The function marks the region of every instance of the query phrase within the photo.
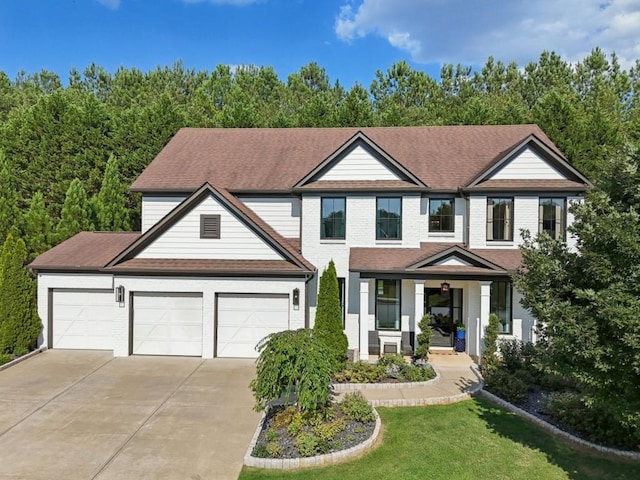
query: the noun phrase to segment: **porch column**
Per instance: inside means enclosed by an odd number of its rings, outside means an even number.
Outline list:
[[[369,305],[369,279],[361,278],[360,281],[360,301],[359,324],[359,330],[360,360],[368,360],[369,358],[368,336],[369,320],[369,313],[368,309]]]
[[[415,292],[414,315],[414,352],[418,345],[417,337],[421,332],[419,325],[418,325],[423,315],[424,311],[424,296],[425,280],[414,280],[415,284]]]
[[[484,331],[487,324],[488,326],[488,320],[490,313],[490,289],[491,281],[480,281],[480,317],[478,323],[478,327],[479,331],[476,332],[476,351],[479,358],[484,348]]]

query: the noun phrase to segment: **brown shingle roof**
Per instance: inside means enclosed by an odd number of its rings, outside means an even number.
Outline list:
[[[220,186],[233,192],[246,191],[287,191],[308,173],[360,131],[432,189],[453,189],[467,185],[495,160],[533,134],[557,153],[561,154],[537,125],[509,125],[505,126],[455,126],[409,127],[259,129],[220,129],[184,128],[178,132],[132,185],[133,191],[194,191],[206,182]]]
[[[123,250],[140,237],[140,232],[81,232],[42,254],[30,263],[29,267],[34,270],[96,270],[105,266]]]
[[[145,273],[152,274],[156,273],[177,274],[181,273],[190,274],[233,274],[238,275],[263,273],[271,275],[284,274],[288,275],[305,273],[300,268],[290,262],[283,260],[243,260],[221,259],[145,259],[135,258],[121,263],[108,269],[117,273]]]
[[[428,260],[453,247],[457,247],[484,260],[507,272],[513,272],[521,265],[522,257],[519,249],[467,249],[458,244],[421,242],[421,248],[375,248],[367,247],[350,249],[350,262],[349,267],[351,271],[372,272],[386,272],[441,273],[452,273],[485,274],[500,273],[500,270],[475,266],[463,266],[429,265],[416,268],[409,268],[412,266]]]
[[[560,179],[534,180],[529,179],[523,180],[491,179],[482,182],[472,187],[465,188],[464,191],[506,191],[510,190],[527,191],[585,191],[585,184],[569,180]]]
[[[319,181],[311,182],[298,189],[303,190],[334,191],[352,191],[356,190],[375,191],[415,190],[420,191],[426,190],[426,188],[418,186],[411,182],[398,180],[363,181]]]

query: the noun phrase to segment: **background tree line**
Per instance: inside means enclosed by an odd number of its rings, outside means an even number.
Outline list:
[[[324,127],[353,126],[461,125],[537,123],[579,169],[596,181],[611,156],[640,141],[640,62],[626,72],[615,57],[596,49],[588,57],[573,66],[554,53],[546,52],[523,69],[490,58],[480,70],[452,64],[442,66],[440,78],[434,78],[402,61],[377,72],[368,89],[358,83],[346,90],[338,80],[332,81],[322,67],[312,62],[282,81],[271,67],[244,66],[234,70],[221,64],[211,72],[188,69],[180,63],[144,73],[136,68],[121,68],[112,74],[92,63],[82,73],[72,69],[65,87],[57,74],[45,71],[30,74],[20,73],[13,81],[0,71],[0,149],[3,153],[0,193],[0,241],[13,228],[24,237],[31,256],[75,233],[76,228],[58,227],[67,196],[81,203],[98,198],[109,157],[115,157],[111,185],[120,193],[101,196],[102,205],[125,198],[127,213],[101,215],[94,209],[87,220],[78,218],[82,228],[120,229],[139,228],[139,198],[125,189],[180,127]],[[43,220],[55,235],[34,234],[33,216]],[[29,222],[11,210],[23,213],[33,209]],[[118,216],[111,224],[110,215]]]

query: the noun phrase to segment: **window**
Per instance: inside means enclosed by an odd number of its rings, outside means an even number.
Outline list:
[[[429,199],[429,232],[454,232],[454,206],[455,202],[454,198],[450,198],[446,199]]]
[[[565,237],[565,198],[540,198],[539,203],[539,233],[546,232],[554,239],[564,241]]]
[[[345,239],[346,221],[346,200],[343,196],[336,198],[321,198],[321,239]]]
[[[513,198],[488,198],[487,203],[487,241],[513,241]]]
[[[345,305],[345,278],[339,277],[338,278],[338,283],[340,299],[340,303],[342,315],[342,321],[343,329],[345,326],[345,311],[346,313]]]
[[[400,330],[400,294],[401,284],[400,280],[382,280],[380,279],[376,281],[376,329],[383,330]]]
[[[220,239],[220,214],[214,215],[200,215],[200,238],[215,239]]]
[[[512,334],[512,312],[511,308],[512,290],[510,282],[497,282],[495,281],[491,283],[490,290],[490,313],[496,314],[500,320],[500,334]]]
[[[402,224],[401,219],[401,198],[397,197],[381,197],[377,199],[376,237],[378,240],[383,239],[401,239]]]

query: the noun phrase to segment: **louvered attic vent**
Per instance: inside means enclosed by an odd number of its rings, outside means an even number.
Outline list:
[[[200,238],[219,239],[220,237],[220,217],[219,213],[214,215],[200,215]]]

